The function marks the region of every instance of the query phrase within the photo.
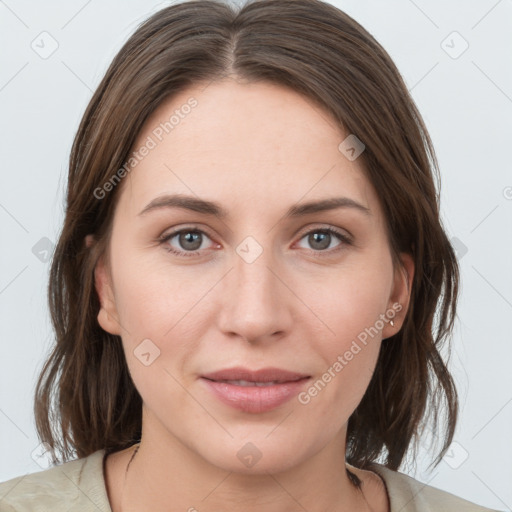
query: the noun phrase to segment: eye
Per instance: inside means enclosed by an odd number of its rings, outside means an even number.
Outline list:
[[[194,228],[186,228],[172,232],[160,238],[160,243],[164,245],[167,251],[180,256],[196,256],[200,254],[200,249],[204,249],[203,245],[204,237],[210,238],[204,231]],[[171,241],[176,238],[176,242],[174,242],[184,250],[171,246]]]
[[[159,238],[159,243],[164,246],[167,251],[179,256],[183,256],[188,257],[201,255],[201,251],[205,249],[203,242],[207,239],[211,239],[205,231],[197,228],[184,228],[174,231]],[[352,245],[352,241],[350,237],[339,231],[330,227],[328,228],[319,228],[313,229],[305,233],[301,236],[300,241],[305,239],[312,249],[310,250],[315,253],[326,253],[331,254],[343,249],[347,245]],[[340,243],[333,248],[331,244],[336,238]],[[220,247],[219,243],[216,247]]]
[[[306,241],[310,246],[314,252],[328,252],[329,254],[343,249],[347,245],[353,245],[350,237],[339,231],[333,228],[316,228],[305,233],[301,238],[301,240],[306,239]],[[333,249],[331,244],[336,238],[341,242]]]

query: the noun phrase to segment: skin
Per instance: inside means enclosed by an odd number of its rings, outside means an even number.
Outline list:
[[[310,100],[285,87],[266,83],[250,84],[231,77],[206,86],[195,85],[161,104],[142,128],[134,148],[139,148],[159,123],[166,120],[192,96],[199,103],[123,180],[108,251],[109,259],[101,258],[95,270],[96,289],[102,305],[97,319],[104,330],[122,337],[127,364],[144,403],[142,441],[124,482],[126,468],[133,447],[105,458],[105,479],[113,511],[150,510],[246,511],[289,512],[302,507],[310,512],[368,510],[365,500],[348,480],[344,464],[347,421],[362,398],[374,370],[382,340],[400,330],[409,302],[409,287],[415,268],[408,254],[400,255],[406,269],[393,268],[383,214],[376,192],[363,173],[360,160],[349,161],[337,148],[346,135],[328,114]],[[225,405],[209,392],[199,375],[227,367],[244,366],[254,369],[273,366],[307,374],[316,382],[359,335],[397,302],[403,306],[394,318],[394,327],[388,323],[306,406],[293,399],[271,411],[258,414],[242,412]],[[163,208],[139,215],[142,209],[157,196],[179,193],[219,202],[230,214],[225,219],[177,208]],[[350,197],[370,210],[369,216],[353,208],[341,208],[292,219],[283,217],[290,205],[339,196]],[[374,511],[389,511],[387,494],[381,478],[369,471],[354,470],[362,480],[365,497]],[[177,237],[160,244],[158,238],[176,229],[204,230],[198,256],[177,256],[165,248],[193,252],[193,244]],[[264,251],[250,264],[235,250],[247,236],[252,236]],[[145,338],[160,349],[160,355],[147,367],[133,352]],[[351,245],[332,235],[323,248],[308,233],[332,227],[353,238]],[[236,455],[247,442],[253,443],[263,456],[253,467],[245,467]]]

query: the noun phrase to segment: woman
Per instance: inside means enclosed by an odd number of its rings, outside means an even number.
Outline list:
[[[40,505],[52,510],[156,511],[165,510],[366,511],[489,510],[419,482],[396,470],[430,418],[434,432],[442,403],[447,417],[437,464],[452,441],[457,418],[457,392],[438,350],[453,328],[459,279],[456,259],[439,219],[439,200],[432,174],[438,172],[434,151],[423,122],[393,62],[371,35],[342,11],[318,0],[256,0],[237,11],[220,2],[195,0],[167,7],[143,23],[115,58],[87,108],[71,152],[65,222],[52,265],[48,295],[57,344],[37,381],[35,412],[39,435],[58,467],[4,482],[0,487],[0,511]],[[52,414],[58,416],[60,432],[52,430]]]

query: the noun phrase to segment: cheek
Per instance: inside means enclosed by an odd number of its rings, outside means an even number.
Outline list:
[[[321,408],[334,406],[339,410],[351,414],[362,398],[371,379],[378,358],[385,321],[380,317],[387,312],[391,280],[389,270],[378,265],[368,265],[364,271],[354,269],[329,286],[328,294],[324,288],[309,298],[312,310],[321,312],[320,318],[322,322],[316,322],[320,327],[311,339],[315,340],[313,351],[320,355],[324,366],[310,391],[306,390],[311,400],[317,400],[317,407]],[[303,401],[309,400],[307,395]]]
[[[122,339],[128,365],[137,388],[143,394],[145,389],[150,393],[159,390],[167,394],[175,392],[176,381],[171,377],[181,375],[183,366],[197,348],[200,338],[199,330],[203,328],[203,323],[198,321],[198,317],[206,318],[205,310],[208,306],[209,297],[203,298],[212,285],[211,279],[173,269],[159,259],[131,261],[126,258],[118,260],[119,264],[115,268],[117,310],[123,329]]]
[[[387,269],[374,265],[369,264],[348,269],[340,274],[339,279],[331,279],[328,285],[317,287],[313,294],[309,292],[308,301],[313,311],[318,312],[318,317],[322,320],[324,335],[321,337],[330,339],[328,345],[332,351],[338,351],[348,347],[351,341],[358,338],[363,342],[368,329],[372,333],[370,337],[380,337],[383,325],[379,318],[388,308],[391,289],[391,272]],[[375,335],[375,330],[379,331],[379,336]]]
[[[158,272],[144,273],[140,267],[137,276],[133,275],[120,288],[120,317],[126,332],[122,335],[122,341],[129,371],[135,386],[149,408],[168,407],[171,402],[175,408],[186,405],[187,396],[180,384],[183,380],[183,366],[196,348],[196,338],[191,336],[187,329],[188,323],[193,315],[193,295],[190,291],[188,296],[176,292],[170,280],[158,279]]]
[[[333,360],[322,374],[316,376],[305,390],[298,396],[298,400],[303,410],[309,417],[322,418],[321,423],[324,437],[331,438],[345,426],[361,401],[369,385],[377,360],[380,343],[376,342],[370,347],[365,347],[359,343],[359,347],[351,346],[348,351],[351,355],[347,358],[347,351],[333,353]]]
[[[332,422],[326,422],[325,427],[335,431],[345,424],[362,399],[374,372],[381,346],[381,331],[376,324],[382,311],[380,301],[369,302],[372,298],[362,295],[357,299],[346,301],[340,300],[336,303],[338,307],[327,320],[334,332],[317,337],[312,350],[321,358],[322,364],[306,390],[299,398],[299,402],[312,410],[317,417],[334,418]]]
[[[166,262],[163,254],[155,250],[155,255],[150,258],[119,258],[115,271],[116,287],[116,305],[119,316],[129,336],[135,335],[160,339],[177,325],[198,302],[211,285],[210,280],[194,272],[184,272]]]

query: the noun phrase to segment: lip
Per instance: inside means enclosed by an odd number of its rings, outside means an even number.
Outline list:
[[[310,376],[308,375],[272,367],[264,368],[257,370],[252,370],[242,367],[234,367],[232,368],[224,369],[202,375],[203,378],[216,381],[229,380],[243,380],[255,382],[266,382],[277,381],[280,383],[295,381]]]
[[[285,403],[299,393],[311,376],[277,368],[266,368],[258,370],[250,370],[245,368],[237,367],[222,370],[202,375],[201,379],[212,393],[223,403],[241,411],[251,413],[260,413],[269,411]],[[239,380],[254,382],[277,382],[263,386],[242,386],[224,381],[237,381]]]

